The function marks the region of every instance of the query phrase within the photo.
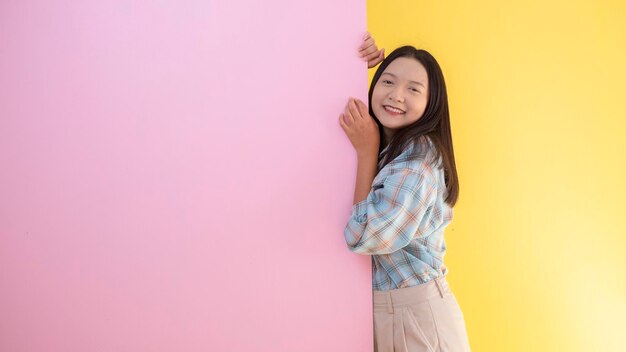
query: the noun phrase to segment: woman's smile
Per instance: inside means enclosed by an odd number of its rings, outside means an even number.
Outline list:
[[[389,114],[393,116],[396,116],[401,115],[405,113],[406,112],[402,110],[389,105],[383,105],[384,110]]]

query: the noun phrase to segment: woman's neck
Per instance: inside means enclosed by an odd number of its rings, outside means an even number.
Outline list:
[[[393,136],[392,137],[391,133],[386,130],[385,130],[383,134],[383,140],[381,141],[382,149],[383,149],[388,145],[391,140]]]

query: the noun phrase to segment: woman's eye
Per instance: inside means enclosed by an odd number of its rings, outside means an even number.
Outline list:
[[[414,88],[410,89],[415,92],[419,93],[419,90],[418,90]]]
[[[387,84],[388,83],[393,83],[391,81],[387,80],[383,80],[383,83]]]

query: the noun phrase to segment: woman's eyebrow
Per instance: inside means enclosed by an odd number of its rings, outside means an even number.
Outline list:
[[[395,78],[397,78],[397,76],[393,74],[388,72],[385,72],[381,75],[389,75]],[[418,84],[424,87],[425,88],[426,88],[425,85],[417,81],[409,81],[412,83]]]

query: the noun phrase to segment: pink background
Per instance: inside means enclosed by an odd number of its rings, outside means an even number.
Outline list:
[[[365,1],[185,1],[27,1],[0,2],[0,351],[372,351],[371,258],[348,252],[342,233],[352,205],[357,158],[337,119],[350,95],[366,100],[367,68],[355,53],[366,27]]]

